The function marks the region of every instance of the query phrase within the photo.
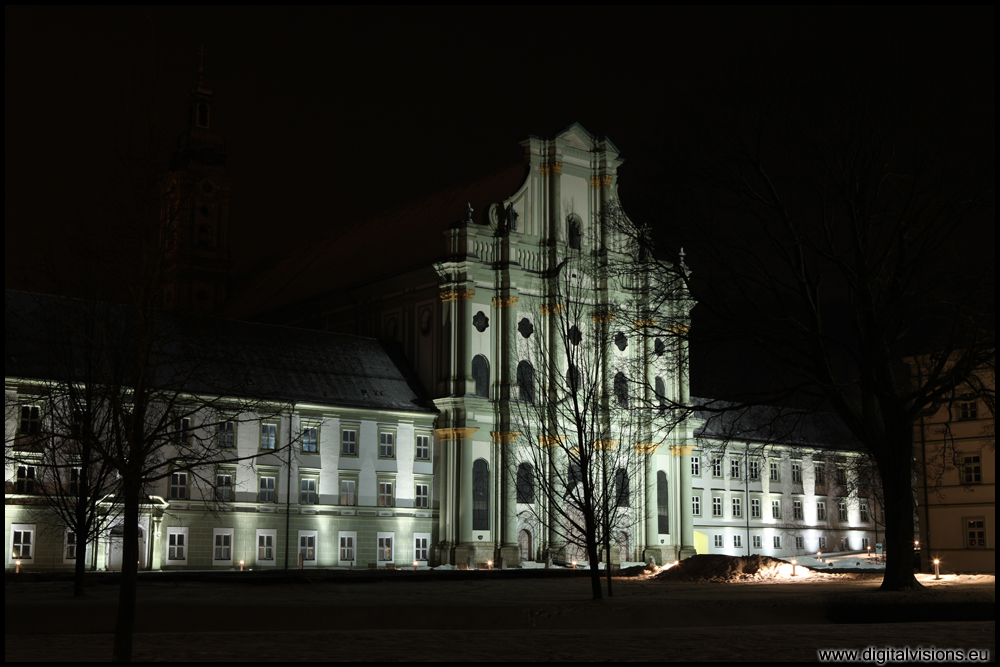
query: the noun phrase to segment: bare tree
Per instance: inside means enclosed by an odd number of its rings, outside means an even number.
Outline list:
[[[937,116],[924,122],[854,87],[833,85],[819,91],[800,85],[771,94],[747,93],[737,100],[717,101],[705,114],[695,149],[676,151],[687,159],[663,189],[671,224],[648,229],[631,227],[632,238],[654,237],[671,246],[683,245],[696,266],[682,278],[723,335],[716,341],[736,344],[756,361],[753,387],[743,387],[742,398],[756,402],[794,401],[800,408],[833,410],[876,462],[885,494],[887,566],[882,589],[893,590],[918,587],[911,568],[913,524],[913,429],[920,415],[932,412],[994,355],[993,307],[994,251],[969,240],[993,223],[994,159],[955,131],[942,137],[942,128],[962,128]],[[908,369],[904,361],[917,347],[927,351],[920,369]]]

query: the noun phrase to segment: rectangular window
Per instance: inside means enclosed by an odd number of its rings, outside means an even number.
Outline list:
[[[791,466],[792,474],[792,483],[802,483],[801,463],[797,462],[792,462]]]
[[[733,538],[733,544],[734,548],[742,548],[742,536],[738,535],[734,535]]]
[[[795,548],[798,550],[803,550],[804,548],[804,538],[800,536],[796,536],[795,539]]]
[[[721,459],[712,459],[712,473],[713,477],[718,478],[722,478],[722,463]]]
[[[723,548],[724,546],[723,537],[720,533],[714,536],[714,546],[717,548]]]
[[[35,466],[19,465],[17,469],[15,488],[15,493],[22,494],[33,494],[35,491],[35,486],[36,470]]]
[[[753,549],[762,549],[762,542],[760,536],[754,535],[752,537]]]
[[[860,521],[863,523],[867,523],[869,520],[869,511],[867,503],[860,503]]]
[[[378,507],[393,507],[394,498],[393,493],[393,482],[379,482]]]
[[[417,435],[416,440],[415,459],[425,461],[430,460],[430,443],[431,439],[429,435]]]
[[[300,504],[310,505],[318,503],[317,486],[317,480],[314,478],[303,478],[300,482]]]
[[[986,540],[985,521],[985,517],[975,517],[964,519],[967,542],[967,548],[985,548],[987,545]]]
[[[847,506],[845,502],[838,502],[838,517],[840,522],[848,522],[848,511]]]
[[[781,511],[780,500],[771,500],[772,516],[773,519],[781,519]]]
[[[429,534],[414,534],[414,560],[420,562],[424,562],[428,561],[429,551]]]
[[[391,432],[379,432],[379,458],[394,458],[395,454],[394,444],[395,434]]]
[[[168,528],[167,557],[168,562],[173,561],[169,564],[179,564],[186,563],[187,559],[187,528]]]
[[[815,486],[823,486],[826,484],[825,477],[825,466],[822,464],[817,464],[814,469],[815,471]]]
[[[781,547],[781,540],[780,536],[775,535],[774,537],[773,535],[773,548],[776,549],[780,549]]]
[[[265,450],[273,450],[276,448],[277,436],[277,424],[273,423],[262,423],[260,427],[260,449]]]
[[[867,550],[870,546],[870,542],[869,538],[865,537],[863,537],[861,541],[862,543],[862,549]]]
[[[816,507],[817,521],[826,521],[826,506],[825,502],[817,502]]]
[[[232,535],[228,533],[218,533],[214,535],[214,561],[226,561],[228,562],[232,560]]]
[[[298,554],[302,561],[306,565],[315,565],[317,557],[316,546],[318,532],[309,530],[299,530],[298,535],[299,548]]]
[[[10,552],[12,560],[33,560],[34,552],[34,540],[35,524],[12,524],[11,529],[11,548]]]
[[[348,456],[357,456],[357,430],[353,429],[344,429],[342,432],[342,454]]]
[[[700,457],[692,456],[691,459],[691,474],[696,477],[700,475]]]
[[[770,461],[770,482],[780,482],[780,461]]]
[[[222,448],[231,448],[235,446],[235,421],[227,420],[220,422],[218,429],[219,446]]]
[[[393,548],[394,534],[392,533],[377,533],[377,559],[381,562],[394,562],[394,557]]]
[[[276,477],[262,476],[259,479],[259,487],[258,502],[267,503],[272,503],[276,502],[275,497],[275,485]]]
[[[740,478],[740,461],[737,459],[731,459],[731,478],[736,479]]]
[[[722,498],[716,497],[712,497],[712,513],[713,517],[722,517]]]
[[[216,474],[216,499],[223,502],[229,502],[233,500],[232,483],[232,474]]]
[[[759,480],[760,478],[760,463],[756,460],[751,460],[749,466],[749,478],[754,481]]]
[[[69,493],[73,496],[79,495],[82,470],[82,468],[72,467],[69,472]]]
[[[181,472],[175,472],[171,474],[169,493],[170,499],[179,500],[183,500],[188,498],[187,487],[187,473]]]
[[[823,551],[827,550],[827,542],[826,537],[822,536],[818,538],[818,550]]]
[[[973,420],[978,418],[978,408],[977,401],[973,400],[965,400],[959,404],[959,416],[961,420]],[[968,399],[971,397],[962,397]]]
[[[841,467],[836,467],[836,483],[840,486],[846,486],[847,482],[846,472],[845,468]]]
[[[65,540],[65,545],[64,560],[75,560],[77,556],[77,544],[76,533],[71,530],[67,530]]]
[[[761,519],[761,503],[760,499],[751,499],[751,518],[757,519]]]
[[[738,518],[742,517],[742,499],[738,498],[732,498],[732,514],[733,518]]]
[[[356,533],[352,532],[341,532],[339,535],[339,560],[341,565],[351,565],[355,559],[355,549]]]
[[[305,426],[302,430],[302,451],[308,453],[316,453],[318,450],[318,428],[315,426]]]
[[[21,413],[19,435],[38,435],[41,431],[41,411],[40,406],[34,405],[21,406]]]
[[[190,432],[191,422],[190,418],[182,417],[174,420],[171,436],[172,442],[177,445],[185,446],[190,443]]]
[[[274,549],[275,535],[270,532],[266,532],[258,531],[257,540],[257,558],[258,562],[273,563],[274,559]]]
[[[793,503],[793,519],[798,520],[803,520],[802,502],[796,499]]]
[[[692,511],[694,516],[701,516],[701,501],[700,496],[692,496]]]
[[[962,461],[962,478],[963,484],[978,484],[982,483],[982,472],[981,459],[979,455],[964,455]]]
[[[415,499],[414,506],[417,508],[428,508],[429,504],[429,485],[425,484],[415,484]]]
[[[353,506],[357,504],[356,491],[356,480],[341,480],[340,487],[340,505]]]

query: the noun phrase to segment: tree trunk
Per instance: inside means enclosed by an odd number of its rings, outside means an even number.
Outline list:
[[[74,589],[73,596],[77,597],[85,595],[84,583],[84,579],[86,571],[87,541],[85,537],[82,540],[79,533],[76,538],[77,542],[76,551],[76,559],[74,567]]]
[[[588,556],[590,563],[590,575],[592,587],[592,599],[602,599],[603,595],[600,578],[600,572],[598,568],[598,550],[596,542],[591,536],[588,536],[587,545]]]
[[[888,451],[880,457],[879,466],[884,492],[885,547],[886,561],[884,578],[880,590],[893,591],[921,588],[913,573],[913,510],[912,467],[910,457],[911,439],[904,435],[896,437],[901,441],[888,444]]]
[[[122,565],[119,600],[112,660],[116,662],[130,662],[132,655],[132,645],[135,622],[138,558],[138,533],[139,507],[141,484],[130,476],[122,481],[122,498],[124,505],[123,520],[124,526]]]

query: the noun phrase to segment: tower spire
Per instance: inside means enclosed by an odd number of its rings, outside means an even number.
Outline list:
[[[203,88],[204,84],[204,46],[203,44],[199,46],[199,56],[198,79],[198,86]]]

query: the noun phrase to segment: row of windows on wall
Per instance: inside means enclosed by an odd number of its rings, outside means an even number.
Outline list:
[[[752,519],[763,519],[765,499],[751,498],[748,517]],[[744,518],[744,498],[734,497],[731,500],[731,517],[735,519]],[[720,496],[713,496],[711,514],[715,518],[724,518],[724,499]],[[816,505],[816,521],[826,521],[831,518],[826,501],[818,501]],[[779,520],[783,519],[781,499],[770,499],[770,518]],[[836,509],[836,516],[838,521],[844,523],[849,522],[849,509],[846,502],[838,502]],[[804,520],[803,501],[795,499],[792,503],[792,520]],[[860,502],[859,507],[859,517],[861,523],[869,523],[871,519],[868,502]],[[701,496],[697,495],[692,497],[692,509],[695,516],[701,516]]]
[[[730,458],[729,477],[733,479],[740,479],[745,477],[751,481],[761,480],[766,467],[768,479],[772,482],[781,482],[781,461],[774,459],[768,460],[764,457],[751,458],[747,461],[745,456],[737,455]],[[827,463],[814,464],[814,482],[816,486],[825,486],[827,482]],[[790,466],[791,482],[800,484],[803,482],[803,462],[792,460]],[[724,478],[724,467],[722,458],[711,458],[710,463],[711,476],[715,478]],[[846,486],[848,482],[847,469],[837,465],[834,469],[835,482],[839,486]],[[692,475],[700,477],[702,473],[701,466],[701,457],[692,455],[691,460]]]
[[[276,474],[262,474],[257,477],[256,503],[273,503],[278,502],[277,490],[280,477]],[[171,474],[169,482],[168,495],[171,500],[188,500],[192,498],[191,477],[188,472],[177,472]],[[319,504],[319,478],[302,476],[299,480],[299,492],[297,502],[303,505]],[[214,499],[221,502],[231,502],[235,500],[233,473],[217,473],[215,477],[215,485],[213,491]],[[358,479],[340,479],[339,484],[339,505],[355,507],[358,503]],[[395,507],[397,502],[395,481],[379,479],[378,484],[377,507]],[[430,483],[419,482],[414,484],[413,508],[430,508]]]
[[[827,536],[819,536],[814,540],[809,540],[808,544],[810,551],[826,551],[832,545],[836,545],[840,551],[867,550],[870,546],[870,538],[862,537],[853,543],[848,537],[835,538],[828,541]],[[772,535],[769,546],[772,550],[780,550],[788,548],[780,535]],[[807,545],[807,540],[802,536],[792,536],[794,549],[800,552],[805,552]],[[752,549],[764,549],[764,536],[752,535],[750,544]],[[732,535],[732,547],[736,549],[745,549],[744,535]],[[714,548],[722,549],[726,548],[723,534],[715,534],[713,542]]]

